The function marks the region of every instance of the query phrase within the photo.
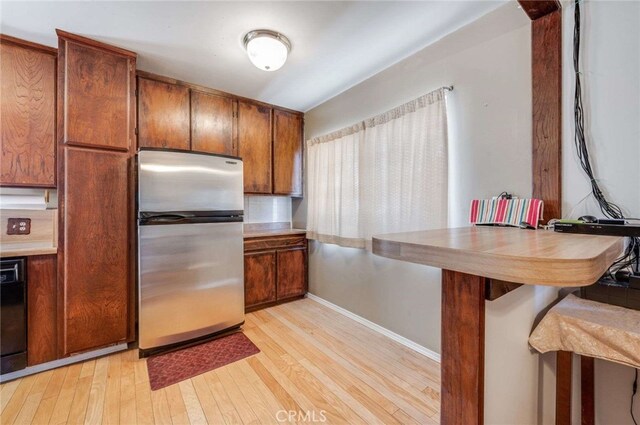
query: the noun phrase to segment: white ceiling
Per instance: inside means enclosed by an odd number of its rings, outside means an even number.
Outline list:
[[[494,9],[506,0],[383,2],[374,1],[344,2],[317,1],[313,2],[220,2],[212,1],[190,2],[183,1],[35,2],[25,1],[15,2],[1,0],[0,5],[0,32],[51,46],[57,45],[54,29],[58,28],[116,45],[137,52],[139,69],[164,75],[298,110],[307,111]],[[260,28],[273,29],[286,35],[293,43],[289,59],[282,69],[270,73],[259,70],[250,63],[240,42],[247,31]]]

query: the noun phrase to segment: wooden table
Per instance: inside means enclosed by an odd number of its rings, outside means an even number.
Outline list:
[[[441,424],[482,424],[484,420],[484,364],[485,286],[489,278],[522,284],[567,287],[585,286],[596,282],[624,249],[623,238],[615,237],[556,233],[550,231],[495,227],[466,227],[381,235],[373,238],[373,253],[385,257],[442,268],[442,313],[441,336],[442,340],[441,367]]]

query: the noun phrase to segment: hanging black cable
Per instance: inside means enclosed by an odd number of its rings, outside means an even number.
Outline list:
[[[634,398],[637,392],[638,378],[638,369],[635,369],[635,376],[634,381],[632,387],[632,392],[630,408],[630,413],[633,421],[635,425],[639,425],[638,424],[635,418],[633,410],[634,402]]]
[[[573,60],[575,75],[575,86],[574,109],[575,132],[574,143],[581,167],[590,180],[592,194],[598,203],[601,211],[605,216],[612,218],[621,219],[625,218],[621,208],[613,202],[608,201],[605,195],[602,191],[594,174],[591,164],[586,140],[584,124],[584,114],[582,98],[581,75],[579,68],[581,25],[580,0],[575,0],[574,17],[573,54]],[[638,272],[638,263],[640,260],[640,238],[629,238],[629,242],[622,256],[616,260],[610,269],[611,277],[616,271],[635,267],[636,272]]]

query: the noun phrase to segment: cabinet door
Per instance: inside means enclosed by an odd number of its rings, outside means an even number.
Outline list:
[[[274,181],[273,193],[278,194],[296,196],[302,196],[302,170],[303,152],[302,117],[299,115],[275,109],[274,114],[273,163]]]
[[[190,150],[190,96],[188,87],[142,78],[138,78],[138,141],[140,147],[151,147]]]
[[[134,336],[134,251],[133,247],[134,221],[133,171],[135,106],[135,53],[56,29],[59,38],[58,61],[58,138],[66,142],[59,146],[58,201],[60,206],[58,267],[58,353],[64,356],[133,340]]]
[[[1,35],[0,42],[0,60],[1,68],[0,75],[2,99],[0,113],[2,119],[0,144],[2,148],[0,167],[0,184],[12,186],[55,187],[55,120],[56,92],[55,88],[56,70],[56,53],[55,49],[35,45]]]
[[[220,96],[192,90],[191,95],[191,147],[193,151],[203,152],[235,156],[237,154],[234,127],[234,101],[232,98]]]
[[[245,253],[244,273],[245,275],[245,309],[261,304],[276,301],[276,253],[272,251],[271,252],[253,253]]]
[[[277,300],[303,295],[307,292],[307,269],[306,248],[277,251]]]
[[[134,111],[130,105],[131,92],[135,85],[133,74],[135,70],[135,58],[118,54],[107,54],[101,49],[67,39],[61,46],[59,62],[64,74],[63,100],[64,104],[64,144],[71,145],[125,151],[129,150],[133,143],[131,130],[134,126]]]
[[[27,329],[28,333],[27,364],[31,366],[57,359],[57,259],[55,255],[33,256],[27,258],[28,287],[27,292]]]
[[[129,179],[129,155],[124,153],[82,149],[69,147],[65,149],[65,167],[66,181],[64,196],[64,240],[63,255],[64,279],[63,355],[65,355],[126,341],[129,334],[130,303],[132,275],[132,263],[135,257],[131,247],[132,234],[130,224],[133,220]]]
[[[272,141],[271,115],[272,111],[270,108],[250,103],[238,101],[238,155],[243,159],[244,167],[244,192],[249,193],[257,193],[272,194]]]

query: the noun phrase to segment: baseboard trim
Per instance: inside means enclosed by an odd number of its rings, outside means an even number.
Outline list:
[[[101,349],[83,353],[60,359],[32,366],[16,371],[0,375],[0,383],[4,383],[9,381],[56,368],[69,365],[91,359],[103,356],[128,349],[126,342]]]
[[[408,348],[429,358],[439,363],[441,360],[441,355],[400,335],[354,313],[313,294],[307,293],[308,298],[333,310],[365,326],[370,329],[383,335],[403,345]]]

